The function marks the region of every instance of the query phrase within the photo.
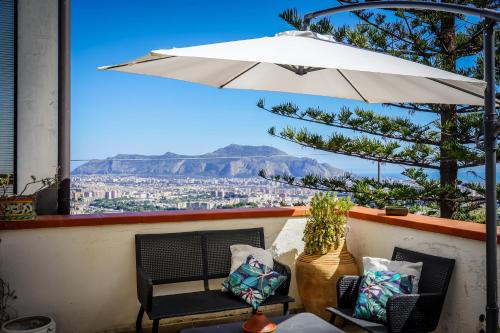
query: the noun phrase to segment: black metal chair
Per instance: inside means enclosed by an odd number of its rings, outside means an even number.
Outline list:
[[[429,332],[435,330],[438,324],[446,294],[454,266],[456,260],[421,253],[396,247],[392,256],[392,260],[398,261],[423,262],[418,294],[398,295],[391,297],[387,304],[387,323],[372,322],[352,317],[358,295],[362,276],[344,276],[339,279],[337,285],[338,308],[328,307],[327,309],[331,314],[331,323],[334,323],[337,316],[369,332],[377,333],[388,332]]]
[[[230,246],[234,244],[246,244],[256,247],[264,248],[264,231],[262,227],[252,229],[226,230],[159,234],[139,234],[135,236],[136,251],[137,293],[141,306],[136,320],[136,332],[142,332],[142,320],[145,311],[153,323],[152,333],[157,333],[160,319],[174,317],[223,311],[251,307],[230,292],[221,292],[220,287],[216,290],[209,290],[209,279],[223,278],[229,275],[231,263],[231,257]],[[288,295],[291,278],[290,268],[274,260],[274,270],[289,278],[261,305],[283,304],[283,313],[288,315],[288,303],[295,300]],[[153,286],[156,285],[188,281],[203,281],[204,291],[158,296],[153,296]]]

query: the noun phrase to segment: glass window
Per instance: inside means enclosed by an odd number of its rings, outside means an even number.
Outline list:
[[[15,70],[16,66],[16,39],[15,0],[0,0],[0,175],[13,174],[15,170],[15,116],[16,94]]]

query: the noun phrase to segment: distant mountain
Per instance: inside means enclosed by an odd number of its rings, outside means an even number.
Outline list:
[[[121,154],[102,160],[92,160],[74,169],[72,174],[77,175],[104,174],[143,175],[197,177],[252,177],[257,176],[259,170],[265,169],[268,174],[286,174],[298,177],[302,177],[307,174],[314,174],[324,176],[333,176],[342,174],[343,170],[336,168],[324,163],[320,163],[313,159],[295,157],[273,147],[267,146],[248,146],[233,144],[206,154],[193,156],[189,155],[180,155],[168,152],[162,155],[153,155]]]

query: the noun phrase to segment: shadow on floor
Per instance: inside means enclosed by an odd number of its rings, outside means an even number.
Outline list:
[[[192,327],[198,327],[209,326],[219,324],[246,320],[248,318],[248,314],[242,314],[240,315],[233,315],[225,317],[221,317],[200,321],[189,322],[185,321],[180,323],[168,324],[169,325],[160,326],[159,333],[180,333],[181,330]],[[353,325],[344,325],[341,329],[347,333],[360,333],[367,332]],[[144,327],[143,333],[151,333],[151,327]],[[115,333],[135,333],[135,330],[127,330],[125,331],[120,331]],[[269,313],[269,317],[275,316],[279,316],[281,313]]]

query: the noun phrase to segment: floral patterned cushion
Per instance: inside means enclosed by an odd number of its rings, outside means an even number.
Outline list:
[[[272,269],[256,260],[252,255],[249,255],[245,263],[242,264],[237,270],[232,273],[223,281],[222,286],[229,290],[249,304],[255,309],[271,295],[287,278],[287,277],[280,274],[272,270]]]
[[[400,294],[410,294],[412,291],[412,282],[413,276],[389,271],[368,271],[363,277],[360,287],[359,293],[354,312],[354,317],[372,321],[387,322],[386,307],[389,297]]]

